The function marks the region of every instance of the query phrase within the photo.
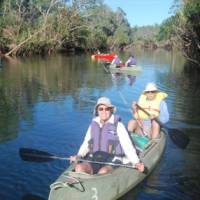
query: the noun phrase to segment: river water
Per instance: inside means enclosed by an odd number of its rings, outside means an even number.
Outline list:
[[[144,69],[141,73],[130,76],[106,73],[101,64],[96,61],[92,61],[90,55],[53,55],[49,57],[34,57],[7,62],[3,62],[0,71],[0,178],[0,200],[30,200],[29,194],[37,195],[38,199],[48,199],[49,185],[54,182],[64,169],[69,165],[68,161],[59,160],[42,163],[24,162],[20,157],[18,152],[21,147],[33,148],[46,151],[59,156],[67,157],[76,153],[83,139],[93,114],[93,108],[99,96],[108,96],[117,107],[117,112],[122,118],[125,126],[131,117],[129,110],[132,101],[137,99],[140,93],[148,82],[155,82],[160,89],[168,93],[167,102],[170,114],[170,120],[167,126],[173,128],[179,129],[189,136],[190,142],[185,151],[179,148],[168,138],[166,148],[162,158],[151,175],[135,189],[131,191],[119,200],[143,200],[147,199],[158,200],[196,200],[200,198],[200,172],[199,168],[200,152],[200,139],[199,135],[200,125],[200,81],[197,74],[190,75],[183,73],[184,59],[175,52],[139,50],[134,51],[139,64]],[[119,55],[123,59],[128,58],[128,53]]]

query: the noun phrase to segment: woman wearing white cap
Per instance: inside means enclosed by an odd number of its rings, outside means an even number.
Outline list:
[[[102,97],[98,99],[98,100],[94,110],[96,116],[93,119],[87,131],[84,141],[79,150],[77,156],[71,156],[70,159],[72,161],[78,161],[78,158],[81,157],[90,160],[104,162],[120,162],[124,164],[130,163],[134,166],[140,171],[144,171],[144,165],[140,161],[133,146],[126,129],[122,123],[119,117],[113,114],[116,110],[116,108],[107,97]],[[81,162],[76,164],[75,169],[76,172],[84,172],[90,174],[96,174],[94,173],[103,174],[108,173],[112,171],[113,167],[108,165],[96,164],[91,163],[87,162]]]
[[[169,119],[169,115],[166,102],[164,100],[168,95],[165,93],[158,90],[156,84],[154,83],[148,83],[145,88],[138,101],[138,105],[141,107],[151,115],[149,116],[144,112],[137,107],[136,102],[132,102],[132,106],[134,117],[134,119],[131,119],[128,124],[128,131],[131,132],[137,133],[141,135],[145,135],[153,139],[153,138],[157,138],[159,135],[160,129],[160,125],[154,120],[152,119],[156,118],[160,118],[159,119],[162,123],[166,123]]]

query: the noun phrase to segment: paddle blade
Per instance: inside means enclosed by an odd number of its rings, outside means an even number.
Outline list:
[[[31,194],[25,194],[22,198],[22,200],[45,200],[45,199],[37,195]]]
[[[110,63],[108,64],[109,63],[104,63],[103,66],[106,73],[110,73],[109,67]]]
[[[173,129],[169,128],[171,129],[168,128],[168,132],[171,139],[179,148],[185,149],[187,146],[190,140],[188,136],[184,133],[181,131],[177,129]]]
[[[32,162],[47,162],[55,159],[52,154],[51,154],[47,152],[42,151],[34,149],[26,148],[20,148],[19,153],[20,156],[22,160]]]

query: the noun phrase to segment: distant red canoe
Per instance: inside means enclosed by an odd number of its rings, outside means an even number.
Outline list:
[[[92,55],[92,59],[99,59],[112,61],[114,57],[116,54],[114,53],[110,54],[94,54]]]

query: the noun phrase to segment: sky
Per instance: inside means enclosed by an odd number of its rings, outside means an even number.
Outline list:
[[[104,0],[104,3],[111,7],[114,12],[118,7],[122,8],[125,13],[127,14],[126,16],[131,26],[141,26],[150,25],[161,24],[163,20],[167,19],[169,17],[174,13],[170,12],[170,8],[173,4],[174,0]]]

